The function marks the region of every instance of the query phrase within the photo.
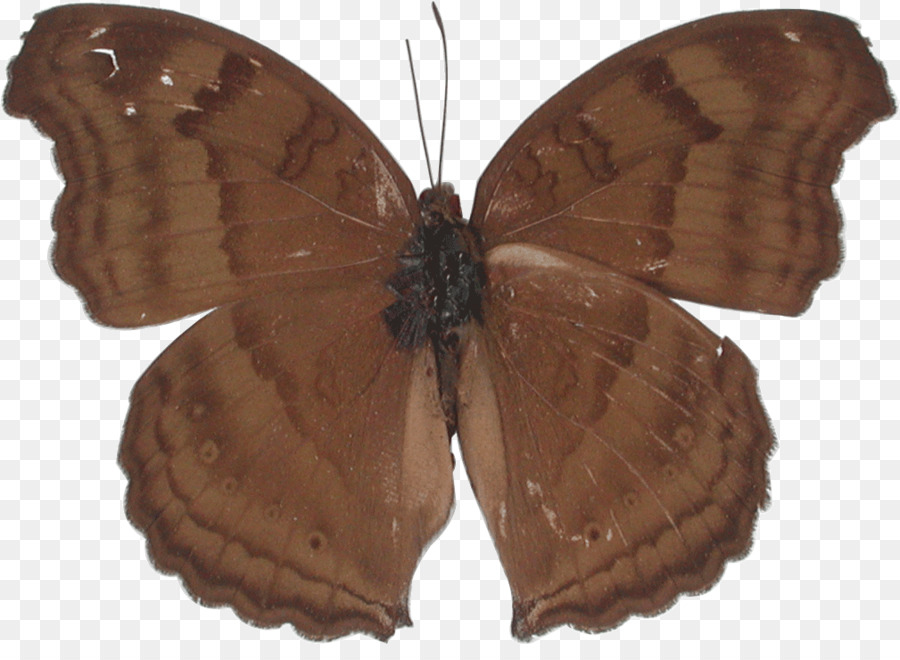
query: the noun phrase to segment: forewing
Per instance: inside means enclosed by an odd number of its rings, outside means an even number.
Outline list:
[[[11,63],[4,105],[10,114],[29,118],[56,143],[56,161],[67,183],[53,214],[57,237],[53,260],[59,275],[80,291],[91,314],[101,322],[119,327],[163,322],[227,302],[272,291],[316,286],[334,279],[387,278],[418,217],[415,194],[407,178],[377,139],[344,104],[300,69],[259,44],[214,25],[173,12],[120,6],[70,5],[39,13],[19,56]]]
[[[131,521],[147,535],[151,557],[163,571],[179,573],[190,592],[205,604],[227,604],[245,619],[264,626],[291,623],[303,635],[321,640],[359,631],[387,639],[397,626],[409,625],[407,599],[411,577],[423,549],[445,524],[452,504],[452,460],[446,426],[439,400],[433,353],[428,347],[415,351],[398,350],[380,314],[391,298],[382,285],[373,284],[348,290],[268,296],[227,306],[210,313],[172,344],[147,371],[134,388],[119,459],[130,480],[126,507]]]
[[[756,373],[747,359],[729,339],[722,340],[652,288],[583,259],[530,245],[510,244],[493,249],[485,258],[490,286],[484,304],[484,326],[470,325],[463,343],[459,390],[459,435],[464,461],[511,585],[514,603],[513,634],[524,639],[564,623],[590,631],[610,629],[632,614],[650,615],[670,606],[681,593],[706,590],[719,579],[725,562],[747,552],[758,510],[767,503],[767,459],[774,439],[757,394]]]
[[[640,42],[599,64],[550,99],[517,130],[488,167],[477,188],[471,222],[482,230],[487,248],[507,242],[527,242],[560,249],[595,260],[641,280],[672,296],[727,307],[793,315],[805,310],[818,283],[834,273],[841,257],[839,210],[831,189],[840,169],[843,151],[858,141],[872,124],[894,112],[884,73],[851,21],[831,14],[806,11],[761,11],[721,15],[680,26]]]

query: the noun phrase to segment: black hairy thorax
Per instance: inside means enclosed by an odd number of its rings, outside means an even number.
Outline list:
[[[398,299],[384,311],[385,321],[401,347],[410,349],[419,347],[428,340],[442,341],[471,319],[481,321],[481,296],[485,280],[479,235],[461,215],[459,199],[450,184],[445,183],[437,187],[426,189],[419,197],[421,223],[405,249],[398,257],[401,268],[387,281],[387,286]]]
[[[471,320],[482,322],[482,293],[486,280],[480,234],[462,216],[459,199],[451,184],[445,183],[423,191],[418,199],[421,221],[403,253],[398,255],[399,269],[385,284],[398,299],[384,311],[383,316],[391,333],[403,349],[415,349],[430,341],[435,349],[442,400],[449,425],[455,427],[455,388],[458,369],[458,329]]]

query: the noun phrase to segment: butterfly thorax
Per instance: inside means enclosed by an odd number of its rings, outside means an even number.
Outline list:
[[[398,255],[399,268],[386,284],[398,300],[385,310],[384,318],[391,332],[403,348],[417,348],[429,340],[446,342],[454,330],[472,319],[481,320],[481,295],[485,280],[479,236],[462,216],[459,199],[450,184],[445,183],[425,190],[419,197],[420,223],[403,252]]]
[[[420,223],[403,252],[398,255],[399,268],[386,284],[398,299],[384,311],[384,318],[390,331],[402,348],[415,349],[430,341],[434,346],[441,375],[441,392],[446,398],[455,386],[457,330],[471,320],[482,321],[482,292],[485,282],[480,235],[462,216],[459,199],[450,184],[445,183],[422,192],[419,198]]]

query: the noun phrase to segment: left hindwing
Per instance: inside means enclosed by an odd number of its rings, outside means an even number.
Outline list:
[[[270,295],[221,307],[201,319],[161,354],[135,385],[120,451],[120,461],[129,479],[127,514],[147,536],[149,553],[161,570],[178,573],[193,596],[204,603],[229,605],[244,619],[266,626],[290,623],[304,636],[322,640],[360,631],[385,639],[409,621],[407,602],[410,582],[422,551],[444,525],[452,505],[452,465],[446,426],[441,413],[433,355],[427,346],[415,351],[400,350],[380,317],[391,296],[379,282],[355,287]]]

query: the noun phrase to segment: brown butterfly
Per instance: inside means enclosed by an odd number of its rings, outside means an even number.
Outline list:
[[[66,187],[54,212],[54,264],[60,276],[79,290],[93,319],[119,328],[157,324],[213,308],[155,361],[134,387],[119,458],[130,480],[127,509],[161,570],[178,573],[191,593],[206,604],[229,604],[243,619],[267,626],[289,623],[305,636],[323,640],[359,631],[384,639],[409,621],[407,603],[411,577],[423,550],[447,521],[453,500],[449,438],[458,430],[463,458],[510,582],[514,601],[513,634],[524,639],[564,624],[591,631],[611,629],[629,616],[665,610],[681,593],[708,590],[729,560],[747,552],[757,514],[767,501],[767,460],[774,441],[749,361],[729,339],[719,339],[667,297],[792,316],[805,310],[818,283],[835,272],[840,256],[840,216],[832,191],[844,150],[895,109],[881,69],[851,21],[815,11],[768,11],[721,15],[682,26],[633,45],[579,77],[525,121],[484,171],[468,221],[450,185],[439,183],[419,195],[383,146],[345,105],[304,72],[261,45],[203,21],[163,10],[79,4],[41,13],[11,67],[6,110],[31,119],[53,140]]]

